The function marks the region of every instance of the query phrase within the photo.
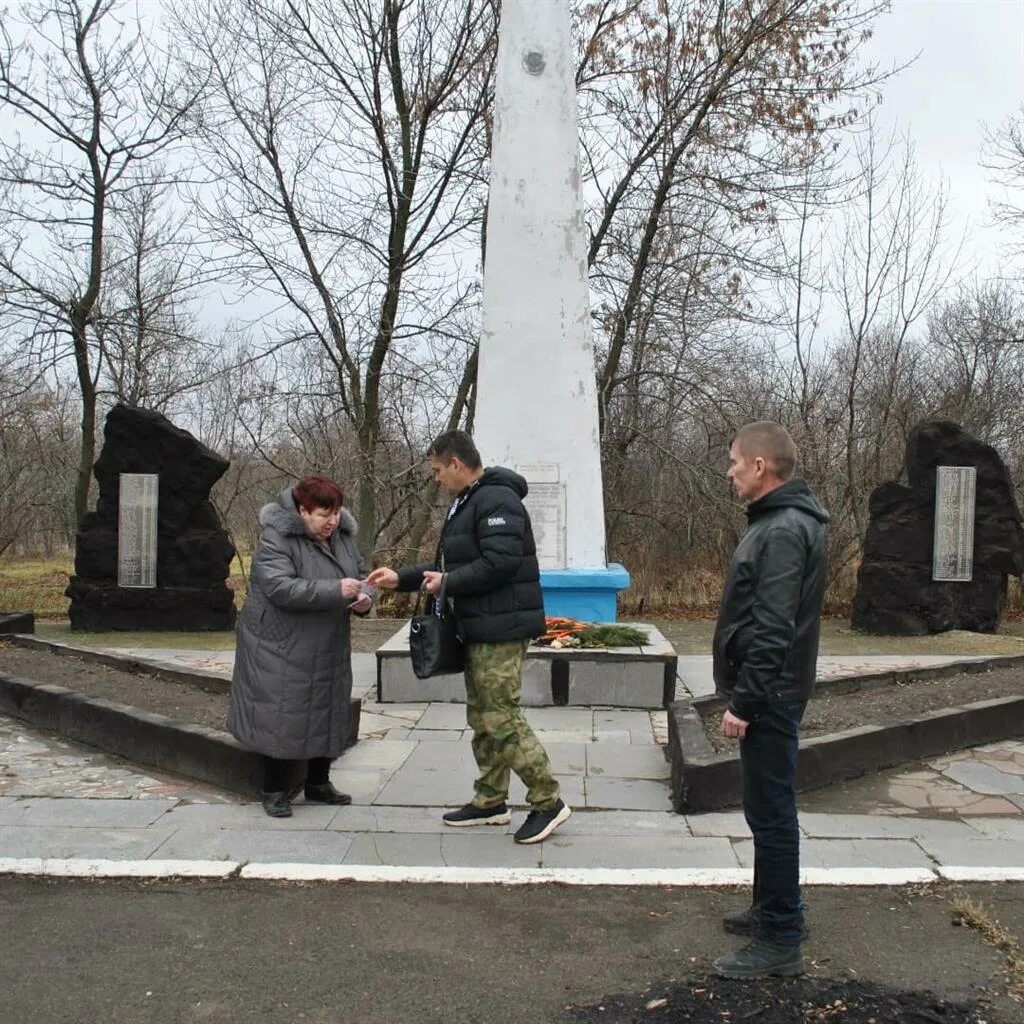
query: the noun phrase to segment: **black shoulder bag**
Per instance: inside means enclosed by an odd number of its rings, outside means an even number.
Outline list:
[[[426,591],[421,589],[410,624],[409,644],[413,671],[417,678],[423,679],[442,674],[459,673],[464,669],[464,653],[462,644],[457,632],[457,623],[445,601],[445,586],[444,581],[437,596],[427,595],[425,611],[420,608]]]

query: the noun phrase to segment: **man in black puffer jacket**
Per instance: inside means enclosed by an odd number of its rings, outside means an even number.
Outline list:
[[[725,977],[746,978],[803,973],[801,943],[805,930],[799,884],[799,835],[795,791],[799,726],[815,682],[822,602],[826,585],[828,516],[804,480],[793,477],[797,450],[788,432],[776,422],[758,422],[742,427],[730,448],[728,477],[740,499],[747,503],[748,526],[733,556],[723,594],[713,644],[715,689],[729,702],[721,723],[724,736],[739,738],[743,785],[743,810],[754,839],[754,887],[752,908],[727,914],[723,923],[727,931],[752,937],[747,947],[716,960],[713,967]]]
[[[505,825],[512,819],[506,803],[512,770],[525,782],[531,811],[514,836],[517,843],[531,844],[543,841],[572,814],[563,802],[546,753],[527,722],[519,705],[523,660],[530,640],[545,632],[545,620],[535,544],[530,519],[522,501],[528,491],[526,481],[514,471],[499,467],[484,468],[472,439],[464,431],[452,430],[439,435],[427,452],[436,480],[455,497],[442,531],[435,563],[393,569],[382,566],[367,577],[370,586],[409,591],[423,587],[436,595],[443,585],[450,599],[464,645],[467,719],[474,733],[472,745],[479,772],[473,801],[442,816],[448,826]]]

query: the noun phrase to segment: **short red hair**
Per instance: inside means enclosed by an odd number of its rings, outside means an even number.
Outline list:
[[[344,501],[343,492],[341,486],[328,478],[318,475],[313,475],[300,480],[292,489],[293,497],[297,507],[309,512],[320,507],[333,510],[341,507]]]

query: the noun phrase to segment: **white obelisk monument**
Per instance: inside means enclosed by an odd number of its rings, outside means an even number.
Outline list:
[[[617,591],[628,585],[629,576],[621,565],[607,565],[593,343],[589,301],[586,230],[581,189],[574,66],[568,0],[503,0],[500,21],[482,316],[474,435],[485,465],[503,465],[521,472],[530,485],[527,500],[537,542],[546,612],[591,621],[614,621]]]

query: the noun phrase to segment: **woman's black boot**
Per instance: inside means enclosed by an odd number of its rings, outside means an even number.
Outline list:
[[[292,817],[292,809],[287,792],[268,792],[264,791],[262,794],[262,806],[267,815],[276,818]]]
[[[312,802],[319,802],[334,805],[348,805],[352,803],[351,795],[338,791],[331,782],[320,784],[306,784],[304,788],[305,800]]]

